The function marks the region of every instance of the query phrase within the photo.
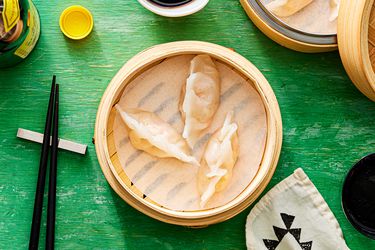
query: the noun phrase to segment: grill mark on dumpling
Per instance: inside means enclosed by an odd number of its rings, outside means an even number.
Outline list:
[[[158,161],[154,160],[156,161],[152,161],[147,163],[136,173],[132,179],[132,182],[136,183],[136,182],[144,176],[148,171],[152,169],[152,167],[156,165]]]
[[[173,123],[174,125],[175,121],[176,123],[180,115],[180,112],[179,111],[177,112],[170,117],[167,122],[172,125]]]
[[[239,104],[235,106],[233,110],[234,114],[235,115],[242,110],[250,103],[251,99],[247,97],[248,98],[246,98],[241,101],[240,102]]]
[[[224,92],[221,96],[221,102],[223,102],[231,96],[238,90],[240,89],[241,85],[242,84],[236,83],[238,84],[234,84]]]
[[[160,83],[155,86],[143,97],[142,97],[138,103],[138,107],[144,106],[142,105],[147,102],[150,98],[151,97],[157,93],[158,93],[158,91],[162,88],[165,83],[163,82]]]
[[[222,103],[227,99],[233,95],[234,93],[240,89],[241,85],[240,83],[235,83],[237,84],[234,84],[224,92],[221,96],[221,103]],[[208,141],[212,134],[213,133],[207,133],[197,141],[193,147],[193,154],[194,154]],[[239,111],[244,108],[247,104],[248,103],[244,103],[243,105],[243,101],[249,102],[251,100],[248,98],[240,102],[240,104],[234,108],[234,111],[235,113],[237,108],[241,109],[237,111]]]
[[[212,133],[207,133],[198,140],[193,147],[193,154],[195,154],[202,146],[206,144],[206,143],[209,139],[211,137]]]
[[[130,164],[139,157],[139,154],[140,156],[143,152],[139,150],[136,150],[135,152],[130,155],[125,164],[125,166],[128,166]]]
[[[148,195],[147,196],[155,190],[168,176],[170,174],[165,174],[161,175],[154,180],[145,190],[144,194]]]
[[[176,99],[173,97],[171,98],[170,98],[162,102],[154,111],[155,114],[159,114],[160,113],[171,103]]]
[[[212,133],[207,133],[196,142],[193,148],[193,154],[197,152],[209,139],[211,137]],[[241,101],[240,102],[237,106],[235,106],[233,110],[234,114],[235,115],[246,107],[250,102],[251,101],[250,98],[246,98]],[[234,92],[236,90],[234,90],[230,92]],[[233,84],[232,88],[234,86]]]
[[[186,182],[181,182],[183,183],[179,183],[172,188],[167,194],[167,198],[165,199],[169,200],[173,199],[187,184]]]

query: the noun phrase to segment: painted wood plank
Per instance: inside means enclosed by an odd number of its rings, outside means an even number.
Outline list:
[[[152,45],[179,40],[202,40],[233,48],[256,65],[269,81],[279,101],[283,118],[284,132],[283,149],[278,167],[268,189],[289,175],[298,167],[302,167],[326,199],[341,225],[350,249],[375,249],[375,243],[355,231],[342,213],[340,197],[342,183],[346,173],[355,162],[363,156],[375,150],[375,106],[352,85],[343,68],[337,52],[311,55],[294,52],[277,45],[261,33],[250,21],[237,0],[212,0],[205,9],[195,15],[176,19],[159,17],[147,11],[135,1],[73,1],[46,1],[36,0],[35,3],[41,15],[42,35],[35,50],[26,61],[12,68],[0,70],[0,223],[0,248],[26,249],[28,243],[40,149],[39,145],[15,138],[16,130],[20,127],[42,132],[47,104],[51,75],[56,74],[61,87],[61,106],[60,136],[89,145],[86,157],[60,151],[58,175],[56,249],[245,249],[244,225],[250,208],[229,221],[201,229],[189,229],[158,222],[136,211],[120,199],[108,185],[97,162],[94,147],[91,143],[97,110],[102,95],[108,83],[123,64],[135,54]],[[72,41],[65,38],[58,29],[59,14],[70,4],[83,4],[92,11],[95,22],[94,32],[84,41]],[[40,243],[44,242],[44,229]]]

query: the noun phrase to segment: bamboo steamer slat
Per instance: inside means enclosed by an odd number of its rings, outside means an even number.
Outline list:
[[[276,168],[282,144],[282,122],[279,107],[275,96],[267,81],[258,69],[242,56],[222,46],[203,42],[191,41],[184,41],[158,45],[145,50],[128,61],[112,80],[104,94],[98,109],[95,130],[95,144],[98,160],[106,179],[117,194],[130,205],[147,215],[164,222],[180,225],[195,227],[205,226],[226,220],[241,212],[253,202],[267,186]],[[232,201],[220,207],[205,210],[184,212],[166,209],[142,194],[131,182],[123,170],[119,162],[114,144],[112,129],[114,118],[114,108],[127,84],[142,72],[168,57],[185,54],[200,54],[202,53],[209,54],[217,60],[225,63],[233,68],[240,74],[250,80],[253,86],[257,90],[263,101],[265,107],[267,120],[267,134],[266,145],[260,168],[250,185]]]
[[[342,0],[339,14],[338,25],[338,39],[340,55],[345,69],[352,81],[359,90],[371,100],[375,102],[375,76],[374,72],[375,62],[374,54],[375,36],[375,13],[374,0],[358,0],[354,1],[350,0]]]
[[[245,11],[251,20],[264,34],[277,43],[287,48],[297,51],[306,53],[310,53],[327,52],[337,50],[337,43],[335,42],[327,44],[310,43],[301,41],[288,36],[279,31],[273,27],[262,18],[259,12],[254,8],[257,6],[253,6],[249,3],[254,2],[255,4],[258,2],[255,0],[240,0],[240,2]]]

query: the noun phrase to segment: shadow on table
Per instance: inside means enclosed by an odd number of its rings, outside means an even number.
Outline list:
[[[149,25],[145,26],[149,32],[148,41],[152,41],[153,44],[157,44],[175,41],[193,40],[204,41],[208,41],[215,42],[215,37],[216,35],[210,32],[216,24],[218,20],[214,19],[210,20],[210,22],[201,22],[204,14],[199,12],[196,14],[184,17],[176,18],[172,18],[162,17],[155,15]]]
[[[203,228],[197,229],[163,223],[147,216],[136,210],[130,206],[124,201],[111,189],[112,196],[117,213],[118,219],[121,225],[119,227],[123,236],[123,240],[129,249],[134,249],[138,247],[144,249],[152,248],[171,249],[185,249],[190,248],[199,249],[221,247],[227,249],[238,249],[245,248],[245,237],[244,233],[245,219],[249,212],[242,213],[229,221]]]
[[[105,59],[106,57],[105,53],[103,49],[101,40],[99,35],[95,28],[92,31],[89,36],[81,40],[73,40],[68,38],[64,36],[66,51],[69,55],[73,62],[78,62],[82,61],[86,63],[81,66],[87,67],[91,63],[93,63]]]

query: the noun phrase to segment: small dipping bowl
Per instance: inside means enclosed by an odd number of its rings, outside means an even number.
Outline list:
[[[342,203],[343,209],[347,218],[354,227],[360,232],[370,238],[375,239],[375,152],[363,158],[352,167],[345,179],[342,192]]]
[[[77,5],[73,5],[65,9],[61,14],[59,22],[60,28],[63,34],[69,38],[75,40],[79,40],[84,38],[88,36],[91,32],[93,28],[93,19],[92,15],[89,10],[81,6]]]
[[[157,0],[138,0],[139,3],[144,7],[154,13],[162,16],[169,17],[180,17],[190,15],[195,13],[199,11],[205,7],[208,4],[209,0],[197,0],[185,1],[181,1],[181,4],[170,4],[162,3],[161,1]]]

